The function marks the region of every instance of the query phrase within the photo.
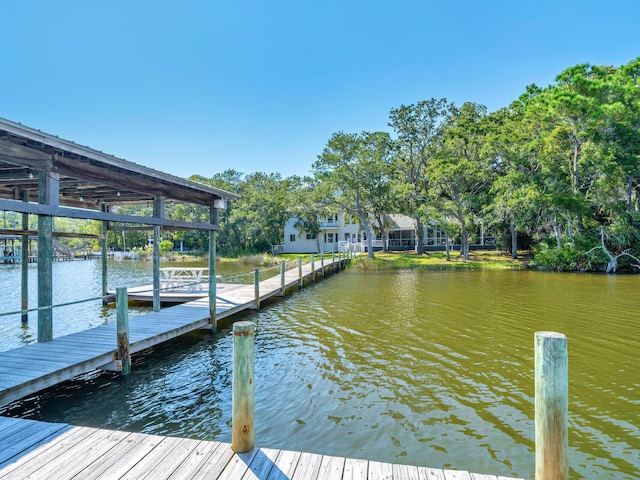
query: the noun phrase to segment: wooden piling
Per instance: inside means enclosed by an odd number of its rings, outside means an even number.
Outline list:
[[[325,275],[324,260],[324,254],[325,253],[321,252],[321,266],[322,276],[324,279]]]
[[[313,284],[315,281],[315,255],[313,254],[311,254],[311,280]]]
[[[298,266],[299,284],[299,289],[302,289],[303,285],[302,266],[302,260],[300,257],[298,260]]]
[[[116,291],[117,335],[117,344],[118,358],[121,362],[121,375],[128,375],[131,371],[131,363],[129,339],[128,299],[127,288],[125,287],[118,287]]]
[[[21,318],[22,326],[25,327],[28,325],[28,274],[29,252],[29,237],[27,231],[29,227],[29,215],[26,213],[22,213],[22,227],[23,233],[22,237],[21,260],[21,307],[22,311]],[[21,201],[28,202],[28,190],[21,190]]]
[[[332,250],[332,272],[335,272],[336,268],[335,267],[335,251]]]
[[[232,386],[232,450],[237,453],[249,452],[254,446],[254,346],[255,326],[254,322],[246,321],[240,321],[233,324],[233,363]]]
[[[284,297],[285,295],[285,263],[286,262],[282,261],[280,267],[281,288],[281,296]]]
[[[259,269],[255,269],[254,272],[254,288],[255,302],[255,306],[256,310],[260,310],[260,295],[259,282],[260,284],[259,275]]]
[[[568,366],[567,343],[565,335],[553,332],[535,332],[535,339],[535,480],[568,480]]]

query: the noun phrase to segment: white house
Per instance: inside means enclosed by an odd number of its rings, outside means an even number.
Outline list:
[[[294,217],[285,224],[284,244],[277,250],[284,253],[309,253],[339,251],[349,248],[359,251],[366,251],[366,237],[359,223],[353,220],[351,216],[343,214],[339,214],[320,219],[320,233],[318,237],[312,234],[298,231],[294,226],[298,220]],[[388,215],[385,219],[388,238],[383,239],[379,237],[373,239],[373,249],[382,249],[385,241],[389,250],[415,250],[417,241],[416,226],[415,220],[405,215]],[[445,233],[434,225],[427,225],[424,229],[424,250],[443,250],[445,246]],[[485,237],[480,226],[477,243],[470,247],[475,248],[495,248],[495,243],[493,237]]]

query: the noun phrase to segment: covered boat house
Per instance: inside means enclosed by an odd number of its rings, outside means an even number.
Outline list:
[[[0,235],[19,237],[22,268],[22,322],[28,321],[28,289],[29,237],[37,236],[38,314],[38,342],[52,340],[52,264],[54,256],[53,237],[68,237],[91,236],[90,234],[54,231],[53,218],[60,217],[101,221],[101,234],[96,236],[101,241],[102,281],[102,296],[107,296],[107,234],[108,230],[148,229],[153,231],[153,307],[156,312],[160,309],[160,235],[162,230],[197,230],[209,232],[209,305],[212,328],[216,328],[215,310],[216,302],[216,233],[219,229],[217,212],[226,206],[227,201],[237,199],[237,195],[155,170],[8,120],[0,118],[0,210],[22,213],[22,228],[0,228]],[[207,207],[209,214],[208,222],[175,221],[165,216],[166,202],[191,204]],[[152,215],[118,213],[118,205],[152,205]],[[37,215],[37,230],[29,230],[29,215]]]

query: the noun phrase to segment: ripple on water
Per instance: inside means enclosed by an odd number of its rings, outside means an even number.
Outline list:
[[[638,318],[640,278],[527,272],[345,272],[294,294],[251,317],[256,320],[256,440],[262,446],[531,478],[533,474],[533,332],[546,329],[566,333],[569,342],[570,394],[570,460],[573,478],[640,478],[640,406]],[[135,360],[133,377],[126,382],[105,373],[86,383],[74,382],[23,407],[28,416],[49,420],[226,441],[230,441],[232,337],[225,333],[213,338],[199,332],[152,350]]]

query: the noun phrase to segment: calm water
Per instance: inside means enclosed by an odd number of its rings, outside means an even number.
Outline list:
[[[640,277],[505,271],[443,272],[359,272],[345,271],[268,307],[250,317],[257,322],[256,349],[256,442],[261,446],[532,478],[534,465],[533,332],[547,329],[567,334],[569,344],[570,406],[570,458],[572,478],[640,479],[640,318]],[[231,336],[223,332],[216,337],[203,333],[192,334],[135,358],[133,376],[125,383],[113,374],[94,375],[26,402],[11,413],[43,420],[225,441],[230,441],[231,395]],[[101,313],[96,323],[110,320]]]

